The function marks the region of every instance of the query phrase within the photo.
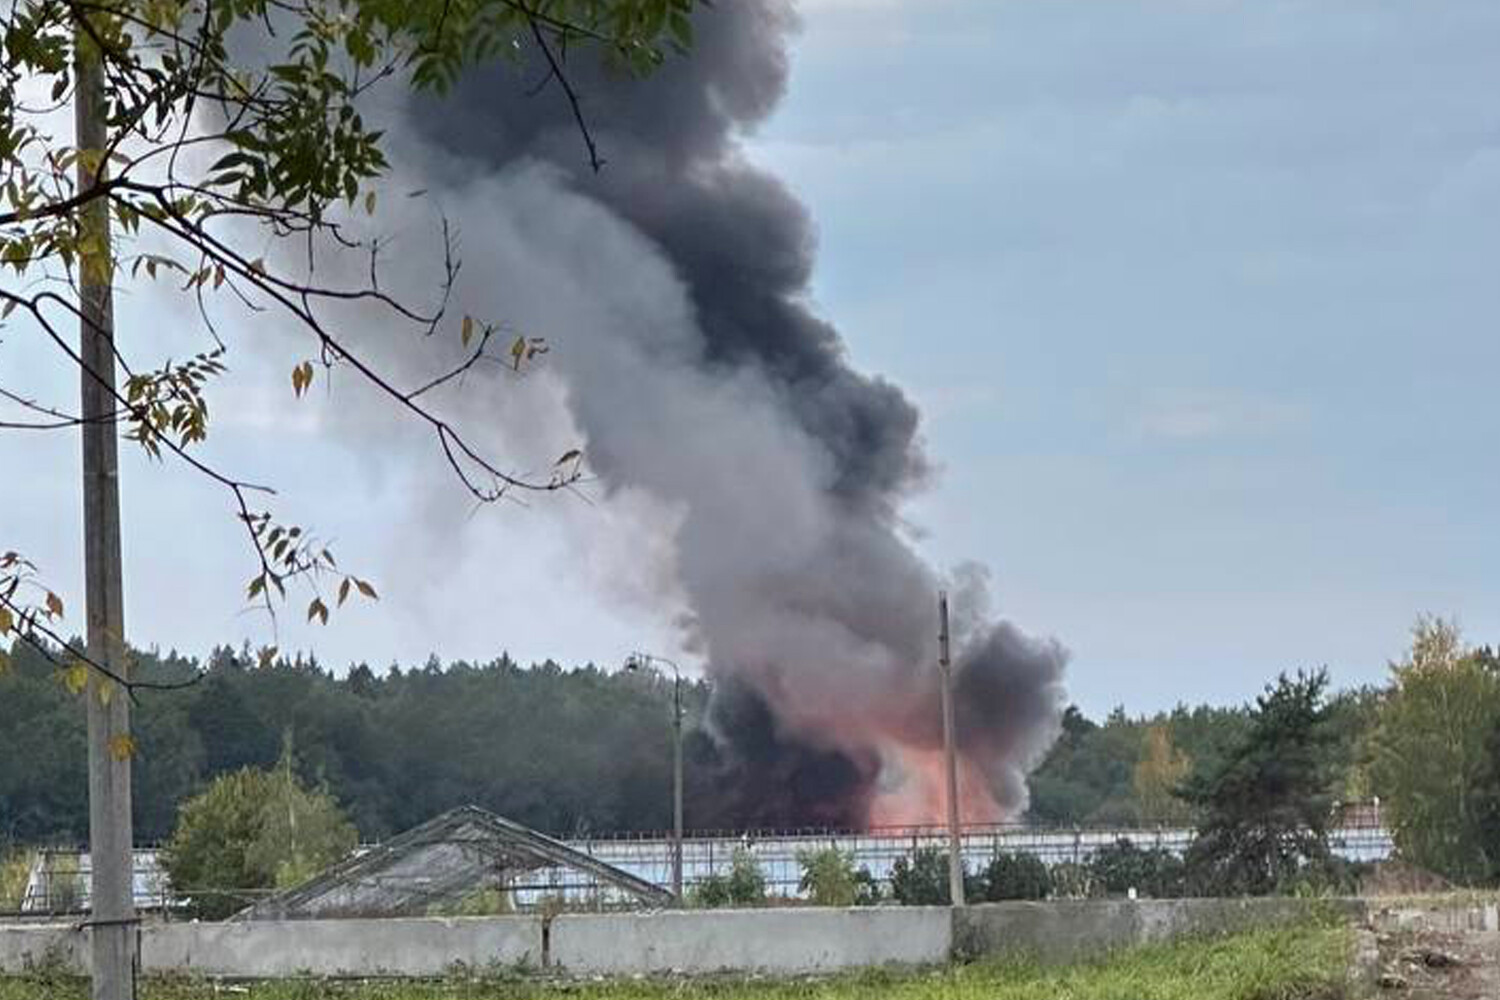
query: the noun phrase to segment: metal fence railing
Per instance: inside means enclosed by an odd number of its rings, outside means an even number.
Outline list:
[[[906,827],[853,832],[803,830],[732,833],[696,833],[683,840],[683,884],[689,892],[712,877],[728,875],[737,852],[746,851],[763,874],[769,895],[793,898],[801,896],[802,854],[832,847],[851,857],[856,868],[865,868],[876,882],[888,887],[896,860],[923,848],[946,849],[946,832],[938,827]],[[1192,840],[1193,829],[1179,826],[1045,828],[1016,824],[966,826],[961,843],[966,866],[981,870],[999,852],[1032,854],[1050,865],[1087,862],[1094,852],[1121,839],[1181,855]],[[48,849],[36,853],[21,906],[23,915],[82,913],[88,910],[91,865],[87,851]],[[503,884],[510,903],[522,908],[550,905],[603,908],[632,905],[630,898],[581,872],[559,868],[542,868],[516,875]],[[631,835],[570,840],[569,846],[659,886],[671,883],[672,841],[664,835]],[[1351,861],[1381,861],[1393,855],[1392,837],[1377,823],[1346,823],[1329,832],[1334,853]],[[171,911],[177,905],[155,849],[141,849],[135,853],[134,885],[137,908],[144,911]]]

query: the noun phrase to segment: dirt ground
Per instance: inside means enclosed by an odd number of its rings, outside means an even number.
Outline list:
[[[1384,1000],[1500,1000],[1500,933],[1492,930],[1463,931],[1404,930],[1380,935],[1377,939],[1380,957],[1378,996]]]

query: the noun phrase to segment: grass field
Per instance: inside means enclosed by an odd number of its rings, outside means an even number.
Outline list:
[[[1340,1000],[1344,997],[1351,938],[1345,928],[1326,925],[1301,925],[1208,940],[1189,941],[1131,951],[1094,963],[1047,970],[1026,966],[981,963],[952,969],[870,972],[852,976],[784,981],[732,979],[698,980],[639,980],[606,982],[504,978],[436,983],[387,982],[383,983],[288,982],[226,987],[205,982],[143,982],[143,1000],[377,1000],[552,1000],[868,1000],[1247,1000]],[[87,996],[86,984],[74,980],[46,979],[0,979],[0,1000],[81,1000]]]

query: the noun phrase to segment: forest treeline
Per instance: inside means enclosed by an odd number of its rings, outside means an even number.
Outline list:
[[[563,668],[552,662],[523,667],[505,655],[485,664],[437,662],[377,673],[362,664],[338,676],[313,661],[295,658],[261,666],[249,651],[219,648],[203,663],[173,654],[137,653],[137,671],[159,681],[202,679],[179,691],[143,692],[136,713],[135,803],[137,840],[157,843],[171,836],[180,804],[226,772],[275,765],[288,745],[302,779],[334,795],[363,838],[379,838],[409,828],[453,806],[471,802],[559,836],[666,829],[670,825],[671,679],[652,673]],[[1196,773],[1211,772],[1244,737],[1251,717],[1249,708],[1186,707],[1142,718],[1117,710],[1098,722],[1070,707],[1061,737],[1031,780],[1031,820],[1044,824],[1119,825],[1190,820],[1191,808],[1175,791]],[[83,713],[53,664],[18,642],[0,690],[0,844],[81,844],[88,833]],[[706,683],[687,684],[687,825],[694,829],[733,829],[742,825],[714,782],[713,745],[696,726],[710,695]],[[1370,794],[1363,761],[1381,695],[1374,689],[1336,694],[1329,705],[1333,761],[1346,802]]]

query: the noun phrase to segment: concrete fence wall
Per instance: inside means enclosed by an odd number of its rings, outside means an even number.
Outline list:
[[[1315,903],[1274,900],[1098,901],[988,904],[952,911],[945,907],[704,911],[479,918],[156,924],[141,928],[142,972],[254,979],[305,975],[431,977],[457,971],[480,972],[516,967],[553,968],[576,974],[759,972],[778,974],[826,972],[887,964],[921,965],[993,955],[1022,956],[1047,961],[1068,961],[1142,943],[1193,934],[1234,930],[1308,915]],[[68,925],[0,926],[0,974],[17,974],[42,967],[87,972],[87,932]],[[1360,903],[1340,903],[1348,917],[1363,915]]]
[[[1225,933],[1294,920],[1311,915],[1317,907],[1332,908],[1347,919],[1358,920],[1364,916],[1364,905],[1357,900],[1313,901],[1279,898],[1112,901],[1007,902],[966,908],[953,914],[953,956],[961,960],[982,957],[1010,957],[1052,964],[1075,961],[1122,948],[1193,935]]]
[[[663,972],[704,973],[732,970],[783,973],[814,972],[893,964],[930,964],[948,961],[952,942],[951,912],[945,907],[906,908],[790,909],[661,912],[652,914],[563,915],[551,922],[549,962],[570,972],[612,974]]]

